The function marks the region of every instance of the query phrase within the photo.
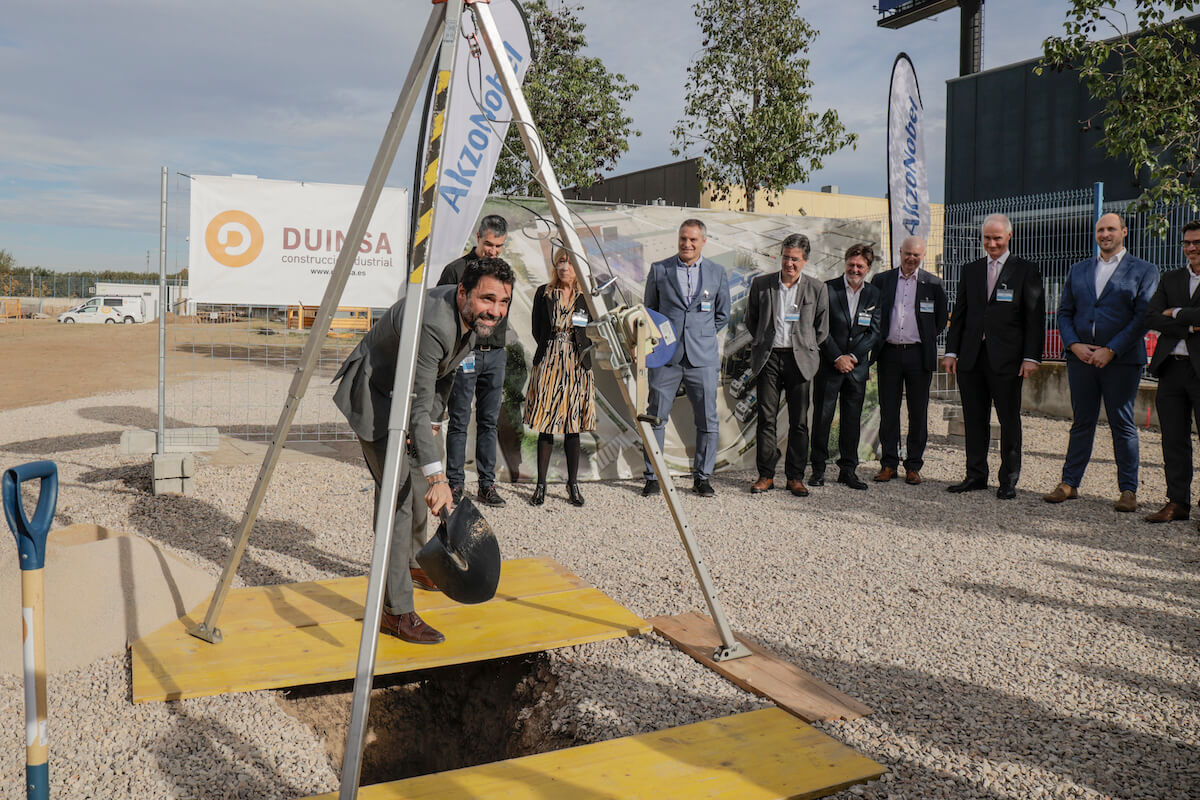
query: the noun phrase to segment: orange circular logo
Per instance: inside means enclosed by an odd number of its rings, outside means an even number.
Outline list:
[[[254,261],[262,251],[264,240],[262,229],[256,219],[247,213],[239,210],[229,210],[216,215],[207,226],[205,234],[205,241],[208,252],[214,260],[227,267],[236,268],[242,267]]]

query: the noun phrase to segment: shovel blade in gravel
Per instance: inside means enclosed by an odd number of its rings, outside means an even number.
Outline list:
[[[501,557],[497,540],[489,524],[475,505],[465,497],[441,523],[438,529],[417,555],[418,562],[435,585],[449,597],[459,603],[470,604],[482,603],[494,597],[500,577]]]

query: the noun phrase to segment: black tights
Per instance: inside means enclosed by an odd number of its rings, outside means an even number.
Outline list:
[[[580,459],[580,435],[576,433],[563,434],[568,474],[568,482],[573,484],[578,482],[578,471]],[[545,484],[554,441],[554,434],[540,433],[538,439],[537,456],[538,484]]]

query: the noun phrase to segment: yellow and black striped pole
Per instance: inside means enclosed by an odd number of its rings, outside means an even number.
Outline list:
[[[24,464],[5,471],[0,482],[5,517],[16,538],[22,577],[22,644],[25,690],[26,734],[26,795],[29,800],[44,800],[49,797],[48,784],[48,738],[44,619],[44,569],[46,542],[57,504],[58,482],[56,465],[48,460]],[[41,480],[38,503],[32,520],[25,515],[20,490],[21,482],[35,479]]]

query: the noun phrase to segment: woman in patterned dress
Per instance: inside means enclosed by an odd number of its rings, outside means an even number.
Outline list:
[[[539,432],[537,451],[538,479],[530,504],[542,505],[545,499],[546,479],[555,433],[563,435],[568,474],[567,489],[569,501],[578,507],[585,503],[578,484],[581,432],[594,430],[596,423],[594,384],[585,326],[589,319],[585,300],[578,290],[575,272],[564,249],[555,249],[553,256],[554,270],[549,283],[539,286],[535,294],[532,311],[532,328],[537,347],[533,360],[523,420],[525,426]]]

